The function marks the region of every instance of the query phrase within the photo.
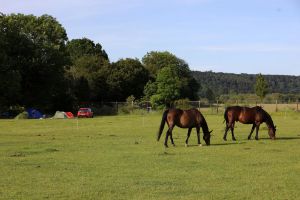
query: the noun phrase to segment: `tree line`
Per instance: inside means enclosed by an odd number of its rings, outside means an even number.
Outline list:
[[[209,71],[204,72],[196,71],[192,72],[194,78],[201,83],[201,87],[198,94],[202,98],[208,98],[208,100],[214,101],[218,99],[223,102],[229,100],[231,95],[235,99],[238,97],[242,99],[246,98],[250,98],[249,94],[253,94],[257,94],[257,96],[267,97],[268,103],[271,99],[278,100],[283,102],[292,101],[298,101],[300,98],[300,76],[276,75],[263,75],[263,81],[260,79],[261,75],[247,74],[239,74],[215,72]],[[261,87],[258,92],[257,87]],[[252,95],[251,99],[254,99],[253,95]]]
[[[188,64],[184,60],[169,52],[150,51],[140,59],[134,58],[123,58],[111,63],[107,53],[101,45],[87,38],[69,40],[65,28],[53,17],[49,15],[36,16],[32,15],[16,14],[7,15],[0,13],[0,112],[13,106],[32,107],[38,108],[45,112],[51,112],[57,110],[75,110],[81,105],[87,105],[93,103],[124,101],[129,98],[144,101],[151,101],[153,106],[171,106],[174,101],[182,99],[195,100],[206,98],[212,101],[219,99],[227,99],[226,95],[255,92],[256,75],[240,74],[233,74],[191,71]],[[267,93],[300,94],[300,77],[294,76],[284,76],[266,75],[264,80],[258,86],[262,99]]]
[[[162,52],[152,51],[147,53],[141,60],[134,58],[123,58],[111,63],[108,55],[101,45],[86,38],[68,40],[66,30],[54,17],[47,15],[37,16],[20,14],[0,15],[0,93],[0,111],[12,106],[36,107],[45,112],[60,110],[74,110],[80,105],[94,102],[117,101],[124,101],[129,97],[136,99],[149,100],[156,106],[166,106],[176,99],[185,98],[196,100],[199,85],[192,75],[188,65],[185,61],[166,51]]]

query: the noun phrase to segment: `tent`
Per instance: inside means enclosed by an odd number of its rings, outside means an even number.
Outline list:
[[[25,110],[24,112],[18,114],[15,118],[16,119],[28,119],[28,114]]]
[[[69,118],[74,118],[74,114],[73,116],[72,112],[65,112],[65,113],[67,117],[67,118],[71,119]]]
[[[28,114],[28,118],[31,119],[38,119],[43,118],[43,114],[39,111],[38,110],[33,108],[30,108],[26,110]]]
[[[66,113],[62,111],[56,111],[56,112],[53,117],[55,119],[66,119],[67,117]]]

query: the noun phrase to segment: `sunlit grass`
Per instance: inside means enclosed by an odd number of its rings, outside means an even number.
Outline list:
[[[224,127],[222,115],[212,115],[205,113],[209,128],[214,130],[211,145],[198,147],[194,129],[189,141],[190,146],[185,149],[184,144],[187,130],[174,128],[174,136],[176,147],[164,148],[163,144],[164,134],[160,142],[156,142],[156,134],[161,118],[160,114],[101,117],[92,119],[68,120],[0,120],[0,199],[297,199],[300,194],[300,143],[299,114],[272,113],[273,119],[278,128],[277,135],[278,139],[274,141],[269,140],[266,128],[261,128],[259,141],[246,140],[252,125],[237,124],[235,130],[236,142],[231,141],[231,134],[229,133],[227,142],[222,141]]]

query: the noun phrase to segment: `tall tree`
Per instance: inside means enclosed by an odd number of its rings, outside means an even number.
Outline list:
[[[260,97],[261,103],[268,92],[268,86],[266,81],[262,75],[260,74],[258,74],[256,79],[255,90],[256,95]]]
[[[85,38],[80,39],[74,39],[68,42],[66,47],[70,57],[71,63],[67,70],[67,76],[71,86],[72,92],[75,96],[77,103],[80,103],[94,101],[103,101],[108,99],[109,93],[108,86],[106,81],[109,74],[110,66],[108,57],[105,51],[99,43],[95,44],[92,40]]]
[[[62,97],[65,92],[64,73],[64,67],[67,63],[65,48],[65,44],[67,40],[67,35],[65,30],[56,19],[48,15],[43,15],[39,17],[31,15],[13,14],[11,15],[1,15],[0,21],[1,31],[1,38],[4,38],[4,42],[0,45],[4,47],[2,50],[3,60],[1,68],[6,68],[4,71],[12,76],[14,81],[18,81],[18,84],[13,84],[13,90],[18,91],[17,87],[20,87],[20,93],[15,97],[20,96],[17,103],[27,106],[34,106],[48,110],[55,109],[54,106],[64,104],[63,100],[58,100],[58,97]]]
[[[157,75],[156,84],[157,82],[157,90],[156,94],[151,96],[151,102],[155,105],[166,105],[168,108],[175,100],[180,98],[180,95],[181,83],[179,78],[170,67],[165,67],[161,69]]]

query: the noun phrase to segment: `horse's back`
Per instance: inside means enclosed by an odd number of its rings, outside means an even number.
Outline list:
[[[173,123],[179,127],[184,128],[188,128],[195,127],[200,123],[201,119],[201,113],[196,109],[183,110],[179,109],[170,109],[168,115],[168,119],[169,123]]]

